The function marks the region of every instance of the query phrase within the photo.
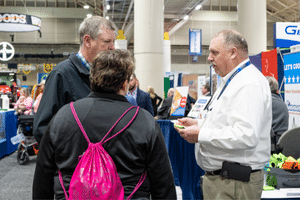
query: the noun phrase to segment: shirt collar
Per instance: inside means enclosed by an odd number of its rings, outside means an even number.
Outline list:
[[[248,58],[242,62],[231,71],[225,76],[226,77],[221,78],[222,84],[225,85],[225,84],[231,76],[238,68],[242,66],[249,61],[249,58]]]
[[[80,51],[79,49],[79,51],[76,55],[81,61],[84,66],[90,71],[91,65],[84,57]]]
[[[128,91],[127,95],[130,96],[134,97],[135,100],[137,96],[137,86],[134,91],[131,93],[132,92]]]

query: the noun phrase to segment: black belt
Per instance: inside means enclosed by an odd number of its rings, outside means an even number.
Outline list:
[[[221,174],[221,170],[217,170],[215,171],[207,171],[206,170],[205,175],[220,175]],[[252,170],[251,173],[257,172],[262,170]]]

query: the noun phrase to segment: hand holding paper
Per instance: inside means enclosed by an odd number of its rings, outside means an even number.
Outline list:
[[[178,119],[178,120],[179,123],[177,123],[186,127],[187,126],[198,125],[198,120],[197,119],[185,118],[180,118],[182,119]]]
[[[192,125],[190,126],[184,128],[186,129],[180,129],[176,127],[175,126],[175,130],[180,134],[180,136],[188,142],[191,143],[197,143],[198,141],[198,137],[200,129],[200,127],[196,125]]]

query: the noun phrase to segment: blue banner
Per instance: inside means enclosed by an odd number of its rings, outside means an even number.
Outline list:
[[[294,53],[290,54],[284,55],[284,68],[285,84],[300,84],[300,53]]]
[[[189,55],[193,56],[202,55],[202,30],[200,29],[189,29]]]

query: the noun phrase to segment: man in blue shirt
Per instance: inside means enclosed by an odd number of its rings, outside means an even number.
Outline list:
[[[149,93],[147,93],[139,89],[139,87],[137,87],[137,83],[138,81],[135,74],[133,74],[130,79],[129,86],[129,90],[127,94],[126,95],[127,100],[133,105],[137,105],[140,107],[145,109],[149,112],[154,116],[154,111],[152,106],[151,99]]]

